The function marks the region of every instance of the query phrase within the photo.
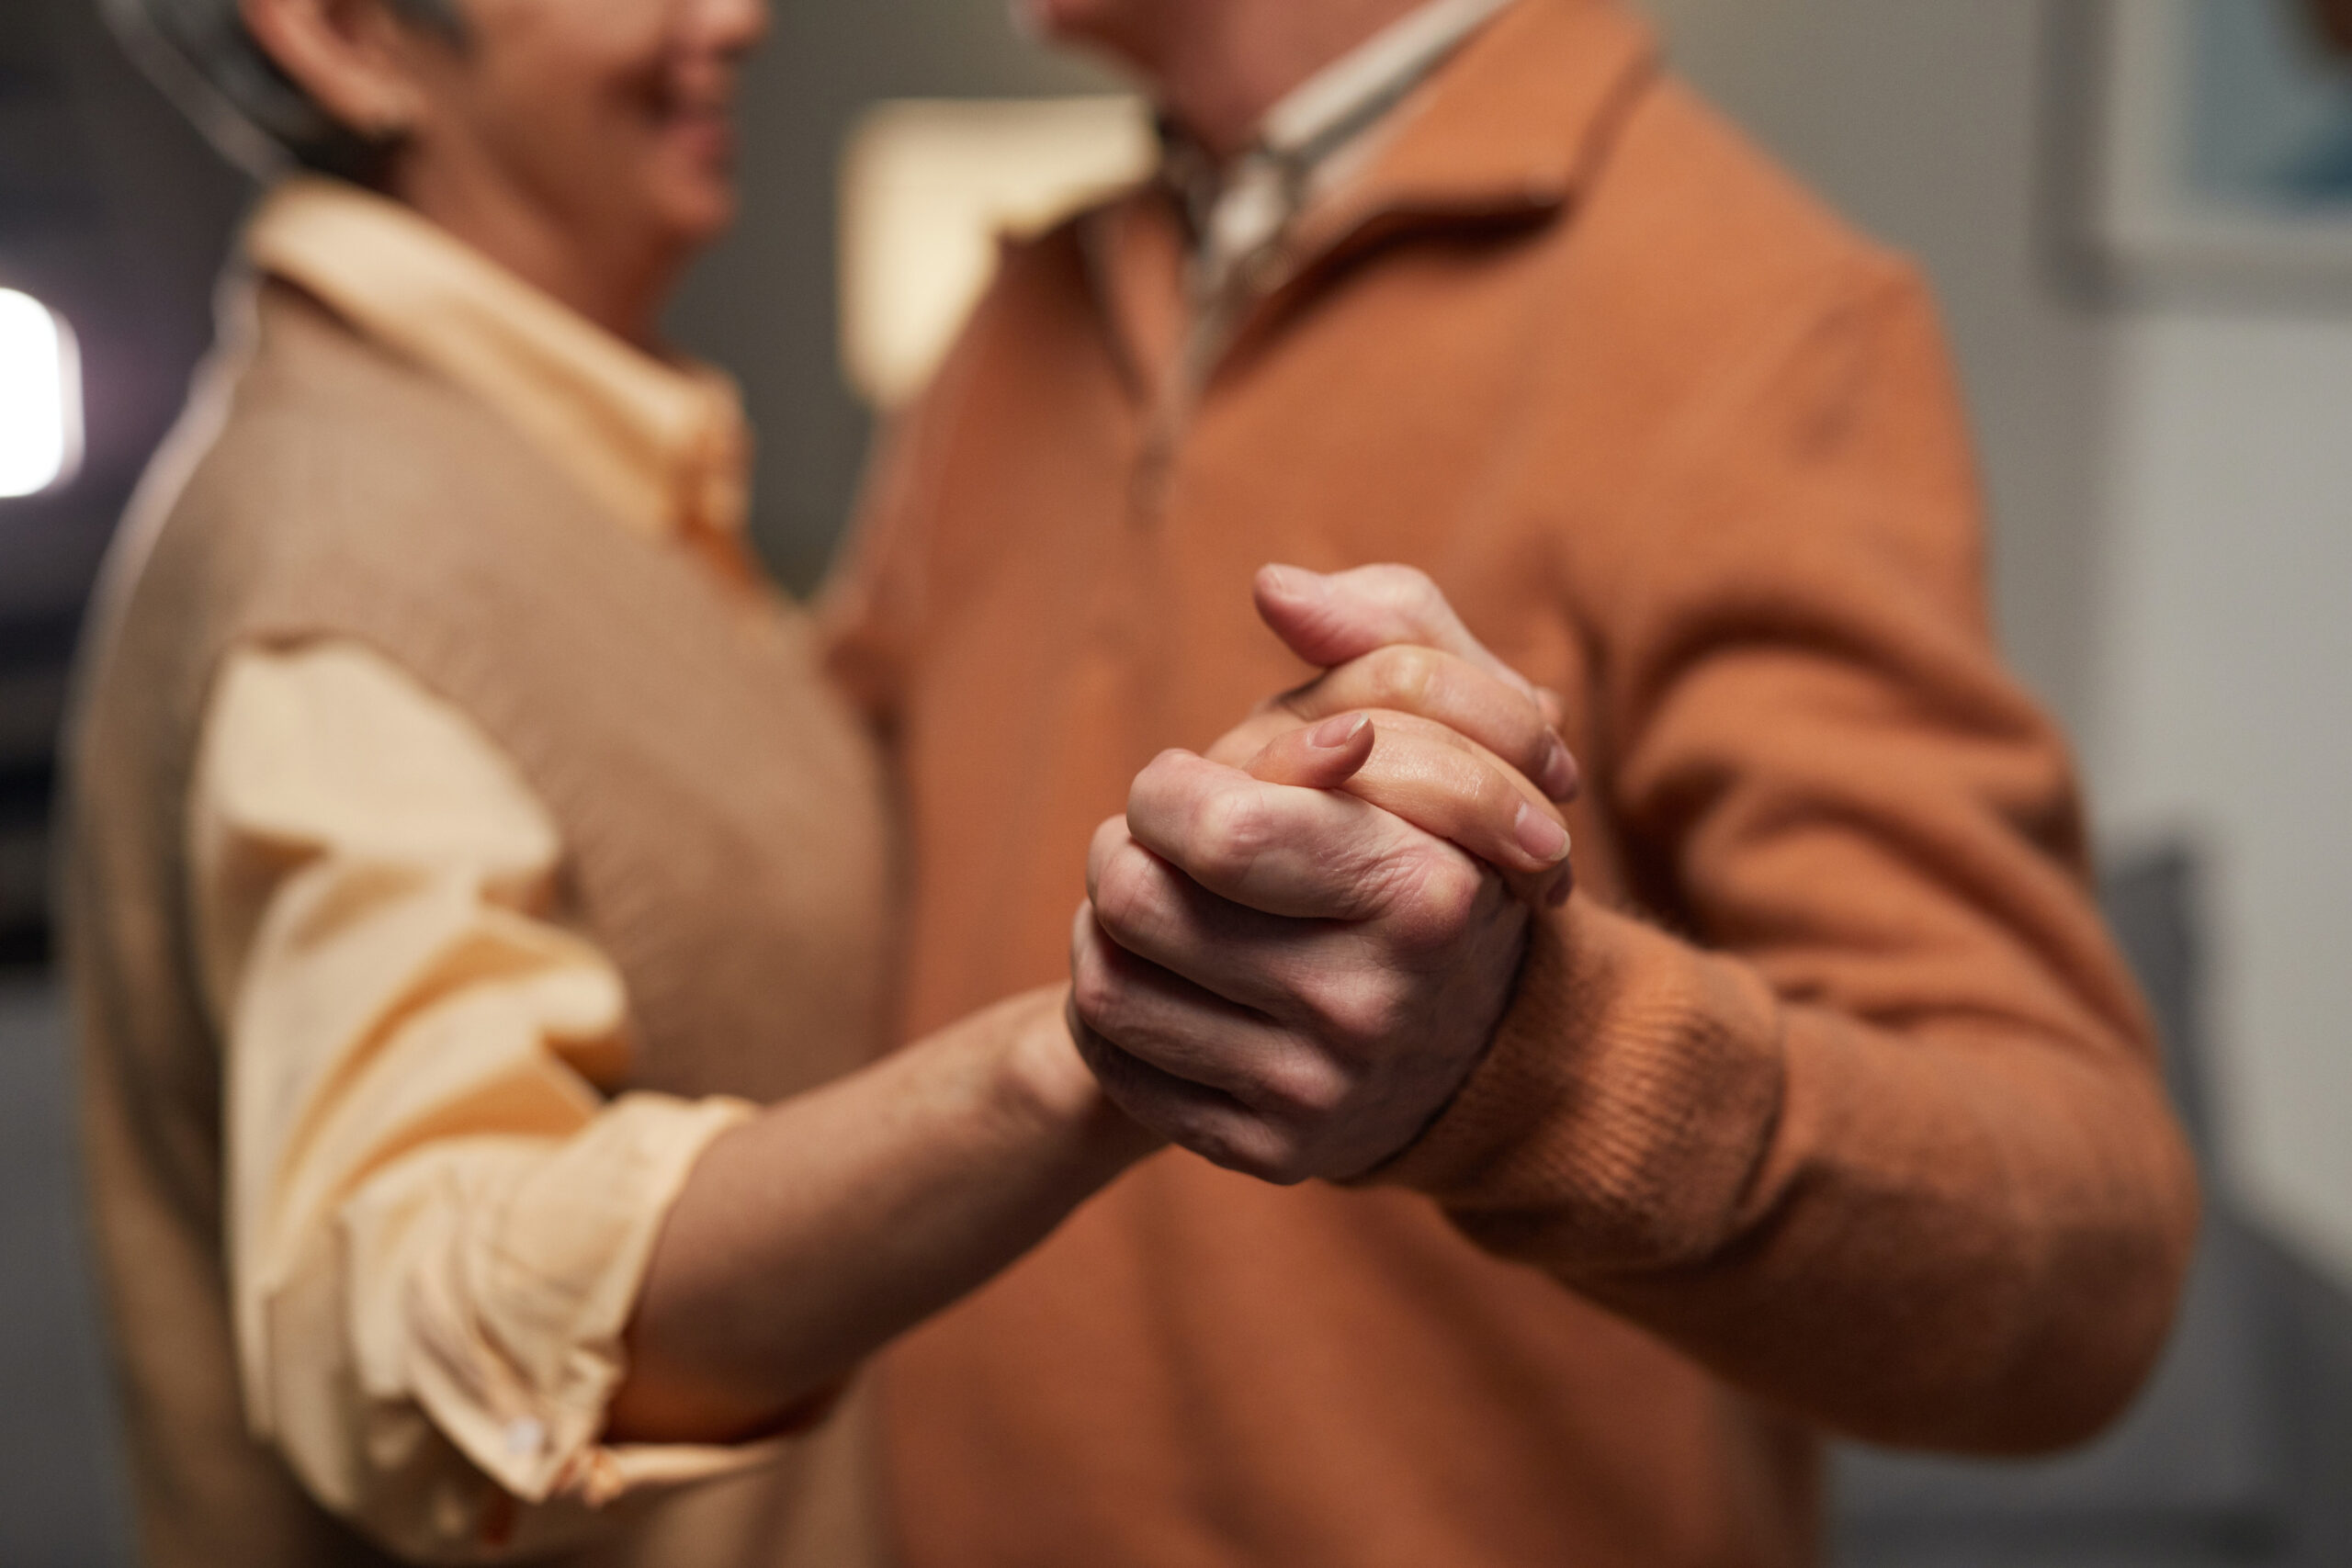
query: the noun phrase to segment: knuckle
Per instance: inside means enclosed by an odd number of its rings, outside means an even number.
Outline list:
[[[1221,1168],[1255,1174],[1252,1141],[1243,1135],[1242,1129],[1229,1116],[1190,1111],[1179,1113],[1170,1131],[1175,1140],[1201,1157]]]
[[[1374,574],[1376,585],[1396,604],[1410,607],[1421,607],[1439,597],[1436,586],[1431,579],[1420,569],[1403,563],[1377,563],[1368,570]]]
[[[1335,1115],[1348,1103],[1351,1086],[1345,1075],[1317,1053],[1304,1051],[1271,1073],[1266,1085],[1277,1110],[1290,1122],[1319,1122]]]
[[[1442,662],[1437,652],[1417,645],[1396,644],[1381,649],[1370,669],[1372,694],[1379,705],[1417,712],[1427,707],[1439,689],[1442,676]]]
[[[1114,937],[1136,935],[1147,927],[1158,890],[1159,876],[1153,857],[1137,846],[1128,842],[1109,855],[1098,873],[1093,900],[1097,921]]]
[[[1270,824],[1261,801],[1255,790],[1220,789],[1204,797],[1196,807],[1188,838],[1187,868],[1206,878],[1229,884],[1246,878],[1269,846]]]
[[[1099,824],[1090,841],[1088,854],[1088,871],[1091,883],[1098,883],[1104,870],[1116,855],[1130,840],[1125,818],[1114,817]]]
[[[1456,942],[1474,924],[1481,904],[1487,898],[1492,874],[1449,846],[1434,845],[1415,853],[1404,876],[1400,895],[1391,902],[1393,935],[1408,952],[1423,954]]]
[[[1091,1072],[1114,1099],[1122,1095],[1125,1079],[1131,1077],[1124,1055],[1081,1017],[1077,1020],[1079,1026],[1073,1032],[1074,1047]]]
[[[1122,988],[1107,964],[1097,953],[1081,953],[1072,965],[1071,998],[1074,1010],[1089,1029],[1107,1033],[1121,999]]]
[[[1317,1035],[1345,1055],[1359,1055],[1376,1048],[1393,1031],[1398,1007],[1395,986],[1377,969],[1351,968],[1341,974],[1309,985],[1300,998],[1313,1020]]]
[[[1128,815],[1132,818],[1148,815],[1156,804],[1170,798],[1181,798],[1185,786],[1188,753],[1177,747],[1161,750],[1136,774],[1131,782],[1127,801]]]
[[[1195,1150],[1214,1164],[1274,1185],[1295,1185],[1308,1177],[1302,1152],[1285,1134],[1260,1118],[1250,1118],[1213,1133],[1211,1145]]]

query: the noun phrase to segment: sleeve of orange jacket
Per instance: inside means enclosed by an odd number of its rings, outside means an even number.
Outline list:
[[[1977,494],[1943,349],[1924,292],[1908,271],[1871,259],[1785,323],[1779,340],[1731,361],[1673,436],[1611,555],[1577,562],[1606,673],[1595,730],[1613,743],[1591,772],[1657,920],[1576,900],[1537,926],[1514,1006],[1465,1091],[1383,1179],[1432,1194],[1481,1245],[1541,1266],[1765,1398],[1867,1438],[1987,1450],[2024,1450],[2083,1438],[2116,1412],[2142,1381],[2165,1336],[2197,1224],[2194,1171],[2164,1098],[2147,1019],[2087,894],[2080,811],[2063,742],[1997,663],[1983,613]]]

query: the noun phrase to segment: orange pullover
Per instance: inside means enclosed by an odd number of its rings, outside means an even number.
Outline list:
[[[1793,1563],[1815,1551],[1815,1428],[1973,1450],[2030,1450],[2089,1434],[2132,1394],[2162,1342],[2195,1226],[2194,1174],[2162,1095],[2144,1013],[2086,894],[2084,829],[2063,742],[1997,662],[1984,613],[1978,495],[1944,350],[1914,272],[1852,236],[1652,64],[1648,35],[1608,0],[1520,0],[1436,76],[1368,171],[1303,216],[1289,279],[1242,322],[1200,398],[1166,398],[1184,325],[1181,220],[1164,193],[1139,191],[1009,253],[1000,280],[896,444],[834,611],[836,661],[893,736],[906,781],[916,865],[910,1030],[1062,973],[1088,835],[1159,746],[1207,743],[1261,694],[1304,674],[1252,617],[1247,586],[1261,562],[1419,564],[1498,654],[1569,697],[1566,733],[1589,782],[1573,818],[1582,891],[1536,930],[1512,1011],[1466,1090],[1374,1184],[1274,1190],[1171,1153],[1140,1167],[1023,1263],[892,1353],[886,1385],[903,1541],[913,1568]]]

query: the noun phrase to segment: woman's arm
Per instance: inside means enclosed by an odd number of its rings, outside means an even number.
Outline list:
[[[628,1331],[629,1374],[612,1404],[609,1436],[616,1440],[720,1441],[751,1436],[817,1407],[866,1354],[991,1276],[1050,1231],[1071,1210],[1159,1142],[1109,1105],[1069,1043],[1061,987],[1022,995],[970,1017],[848,1078],[779,1104],[719,1137],[698,1163],[666,1223]]]
[[[223,1043],[228,1276],[246,1417],[321,1503],[404,1555],[425,1560],[480,1550],[495,1537],[522,1549],[582,1529],[581,1505],[636,1483],[629,1459],[599,1447],[606,1401],[621,1377],[621,1333],[667,1209],[711,1138],[754,1112],[741,1101],[621,1095],[629,1060],[623,983],[605,955],[549,916],[560,845],[552,821],[500,752],[460,714],[368,649],[331,638],[289,649],[240,649],[228,655],[208,701],[188,807],[192,916],[211,1010]],[[711,1451],[664,1467],[668,1477],[739,1468],[751,1458]]]
[[[195,923],[225,1051],[231,1287],[248,1418],[322,1503],[408,1557],[542,1549],[592,1528],[587,1509],[640,1485],[718,1474],[759,1461],[759,1450],[708,1446],[782,1425],[882,1340],[1001,1266],[1147,1145],[1097,1101],[1048,995],[987,1012],[829,1089],[764,1111],[740,1101],[620,1092],[630,1060],[622,979],[593,944],[550,918],[558,830],[519,776],[471,723],[368,648],[332,640],[230,655],[208,707],[188,814]],[[648,1451],[656,1435],[699,1446]]]

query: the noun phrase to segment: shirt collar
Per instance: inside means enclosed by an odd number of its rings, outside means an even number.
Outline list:
[[[1260,136],[1261,143],[1277,154],[1311,159],[1329,153],[1373,122],[1405,96],[1452,51],[1512,0],[1428,0],[1297,86],[1267,113]]]
[[[1650,28],[1615,0],[1521,0],[1465,44],[1417,100],[1414,112],[1361,174],[1305,216],[1295,246],[1309,261],[1352,250],[1361,240],[1385,241],[1410,229],[1545,218],[1565,209],[1596,171],[1629,107],[1654,83],[1657,71],[1656,41]]]
[[[1238,254],[1268,241],[1314,196],[1328,188],[1392,112],[1463,41],[1512,0],[1429,0],[1299,84],[1267,112],[1250,146],[1222,167],[1173,119],[1160,118],[1164,179],[1184,207],[1197,244],[1212,259],[1220,250]]]
[[[1616,0],[1517,0],[1465,39],[1415,93],[1409,116],[1398,116],[1349,175],[1303,211],[1285,242],[1284,280],[1275,297],[1259,306],[1251,333],[1359,254],[1413,234],[1544,223],[1563,212],[1599,167],[1623,114],[1657,77],[1656,45],[1651,29]],[[1136,386],[1154,387],[1182,338],[1184,219],[1169,182],[1131,193],[1087,218],[1080,232],[1095,287],[1113,320],[1123,367]]]
[[[715,367],[666,362],[636,349],[505,270],[410,209],[345,182],[306,175],[283,181],[263,202],[244,235],[244,252],[256,269],[303,288],[364,333],[483,400],[623,522],[655,537],[740,536],[746,508],[749,436],[736,388]]]

